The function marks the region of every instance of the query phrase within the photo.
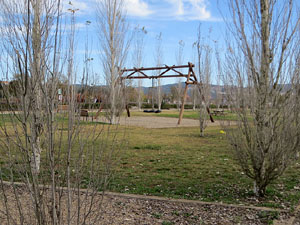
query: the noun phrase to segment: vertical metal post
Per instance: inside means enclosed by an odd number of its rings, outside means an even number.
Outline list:
[[[182,120],[184,109],[185,102],[188,89],[188,81],[189,83],[192,68],[192,64],[190,62],[189,64],[189,69],[187,79],[185,88],[183,97],[182,102],[181,108],[179,116],[178,124],[179,126]]]
[[[151,102],[152,100],[152,109],[153,111],[155,107],[154,106],[154,79],[152,79],[152,91],[151,92],[152,98]]]

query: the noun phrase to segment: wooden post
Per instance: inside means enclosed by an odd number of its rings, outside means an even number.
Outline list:
[[[190,63],[189,63],[189,70],[188,72],[186,84],[183,97],[182,102],[181,108],[179,116],[178,124],[179,126],[182,120],[184,109],[185,101],[188,89],[188,84],[190,77],[192,68],[192,64]]]

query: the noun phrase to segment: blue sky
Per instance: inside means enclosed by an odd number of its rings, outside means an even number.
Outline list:
[[[222,49],[223,43],[223,37],[225,29],[225,25],[219,12],[224,6],[219,3],[223,1],[213,0],[124,0],[128,20],[132,29],[138,25],[145,28],[147,32],[143,67],[155,66],[154,52],[157,35],[161,32],[162,36],[163,64],[176,65],[176,60],[175,53],[178,48],[180,39],[185,42],[184,53],[184,62],[192,61],[192,45],[196,39],[198,26],[200,22],[203,36],[207,35],[211,29],[210,37],[212,41],[217,41]],[[94,59],[91,64],[95,73],[101,78],[102,74],[99,57],[99,43],[97,35],[96,13],[95,6],[97,0],[71,0],[73,7],[80,10],[76,13],[77,33],[77,39],[76,58],[79,71],[82,65],[84,53],[84,42],[86,35],[86,27],[85,22],[89,21],[93,22],[88,26],[90,41],[92,46],[91,57]],[[129,68],[133,67],[130,56],[125,66]],[[163,83],[173,83],[176,81],[165,79]],[[145,87],[150,85],[150,81],[144,81]],[[65,9],[67,9],[69,0],[65,0]],[[212,80],[214,84],[217,81]]]

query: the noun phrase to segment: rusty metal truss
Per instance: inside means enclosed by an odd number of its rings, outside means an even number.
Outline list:
[[[202,85],[198,81],[193,69],[195,65],[189,62],[187,65],[169,66],[167,65],[159,67],[140,68],[124,69],[120,70],[119,77],[121,81],[128,79],[150,79],[173,78],[179,78],[181,77],[186,78],[185,87],[182,102],[181,108],[179,116],[178,125],[180,124],[182,120],[187,93],[188,89],[188,85],[192,84],[197,85]],[[151,71],[158,71],[158,75],[152,75],[146,74]],[[214,122],[209,110],[207,106],[207,110],[210,116],[211,121]],[[186,73],[180,71],[177,69],[187,69]],[[205,101],[203,94],[201,98]],[[128,109],[128,115],[130,115]]]
[[[126,69],[126,68],[121,70],[120,73],[120,78],[121,80],[128,79],[151,79],[172,78],[178,78],[183,77],[188,79],[186,82],[189,84],[196,84],[198,83],[197,79],[193,70],[194,65],[192,63],[188,63],[188,65],[184,65],[176,66],[175,65],[171,66],[166,65],[161,67],[153,67],[145,68],[141,67],[141,68]],[[155,75],[150,75],[146,73],[150,71],[159,71],[159,74]],[[188,69],[186,73],[180,71],[177,69]]]

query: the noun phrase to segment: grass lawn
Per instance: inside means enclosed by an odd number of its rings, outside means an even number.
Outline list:
[[[231,203],[244,204],[248,205],[252,204],[256,205],[283,208],[293,208],[298,202],[300,198],[300,161],[292,167],[288,169],[282,177],[267,188],[267,194],[266,198],[259,201],[254,197],[252,190],[252,181],[243,174],[236,162],[231,148],[226,139],[225,135],[220,133],[220,127],[207,127],[205,137],[199,137],[199,127],[187,128],[177,128],[149,129],[138,127],[120,127],[118,134],[121,138],[124,134],[124,129],[127,140],[127,147],[121,150],[119,154],[120,160],[117,164],[108,190],[118,192],[162,196],[174,198],[182,198]],[[87,132],[92,129],[93,123],[82,121],[83,129]],[[195,114],[195,112],[186,112],[186,116]],[[0,165],[5,165],[4,161],[0,159]],[[177,115],[176,110],[169,115]],[[142,113],[136,112],[132,112],[137,116]],[[63,136],[66,136],[67,131],[63,131]],[[66,119],[60,118],[65,123]]]
[[[111,191],[140,194],[153,195],[178,198],[196,199],[206,201],[214,201],[230,203],[248,204],[283,208],[296,205],[300,197],[299,186],[300,188],[300,162],[288,170],[279,180],[272,184],[267,189],[267,198],[260,202],[257,202],[253,195],[252,188],[252,181],[245,176],[240,170],[234,159],[233,152],[228,144],[224,135],[220,133],[220,128],[212,127],[207,129],[206,136],[203,138],[199,137],[197,128],[157,129],[128,128],[129,145],[128,149],[122,152],[120,165],[116,168],[116,172],[110,187]]]

